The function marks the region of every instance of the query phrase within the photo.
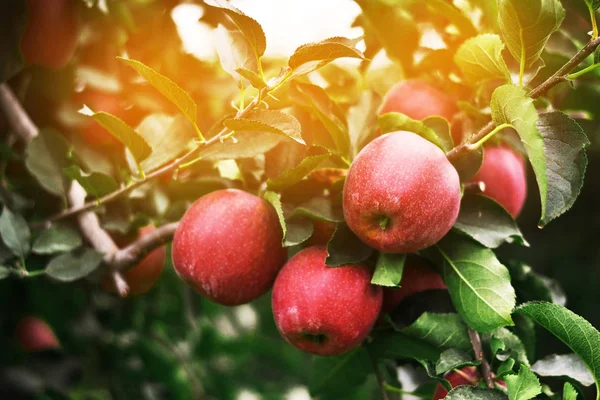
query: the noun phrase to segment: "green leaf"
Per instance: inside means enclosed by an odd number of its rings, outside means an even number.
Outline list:
[[[331,200],[323,197],[315,197],[301,204],[294,210],[292,215],[297,216],[304,216],[314,220],[317,220],[327,222],[343,222],[344,220],[343,214],[339,208],[334,207]]]
[[[401,281],[403,273],[404,265],[406,258],[406,254],[392,254],[380,253],[371,282],[372,284],[391,287],[397,287]]]
[[[11,251],[14,255],[23,258],[29,253],[30,247],[30,242],[31,234],[27,222],[20,214],[16,214],[12,212],[5,206],[0,217],[0,234],[3,242]]]
[[[451,127],[449,121],[442,117],[438,116],[432,116],[422,120],[422,123],[427,127],[433,130],[441,144],[444,151],[448,152],[455,147],[451,131]]]
[[[545,221],[547,212],[549,191],[548,186],[549,181],[544,140],[540,131],[537,126],[538,115],[532,99],[527,96],[525,89],[512,85],[507,85],[497,88],[493,93],[491,102],[492,116],[493,121],[497,126],[507,123],[512,125],[519,135],[527,153],[535,174],[540,194],[542,209],[542,214],[541,221]]]
[[[82,244],[82,239],[79,232],[67,227],[56,226],[42,232],[40,236],[35,240],[32,249],[32,251],[37,254],[52,254],[70,251],[78,247]]]
[[[585,3],[589,6],[591,6],[594,11],[598,10],[599,7],[600,9],[600,0],[584,0]]]
[[[289,60],[289,68],[296,69],[302,65],[310,62],[321,61],[329,62],[339,58],[349,57],[352,58],[364,59],[363,53],[354,47],[356,41],[341,37],[332,37],[319,42],[306,44],[297,48]]]
[[[232,118],[224,120],[223,125],[232,130],[237,131],[244,131],[267,132],[286,136],[301,144],[306,144],[302,138],[301,131],[301,125],[295,117],[289,114],[276,110],[257,110],[250,113],[243,118]]]
[[[566,295],[559,283],[555,280],[539,274],[534,271],[530,266],[520,262],[508,262],[507,267],[509,268],[513,284],[520,300],[525,301],[533,301],[538,300],[552,302],[564,306],[566,303]]]
[[[67,191],[67,183],[62,169],[66,167],[71,163],[68,156],[70,150],[70,146],[61,134],[57,131],[50,129],[44,129],[39,132],[39,135],[31,140],[27,145],[25,152],[25,163],[28,170],[36,179],[44,189],[55,195],[64,197]]]
[[[536,375],[525,365],[521,365],[518,375],[514,374],[512,375],[508,375],[504,378],[507,386],[509,396],[509,400],[529,400],[542,393],[542,387]]]
[[[520,231],[516,222],[508,212],[495,201],[487,197],[479,195],[465,195],[461,201],[461,206],[459,215],[454,227],[463,233],[485,246],[491,248],[496,248],[506,242],[511,243],[515,243],[528,246]]]
[[[262,78],[256,73],[253,71],[243,67],[242,67],[235,69],[235,73],[236,72],[243,77],[250,81],[251,85],[257,89],[261,89],[266,86],[266,84]]]
[[[177,107],[184,114],[194,127],[202,140],[204,140],[196,124],[197,110],[197,105],[189,94],[168,78],[160,74],[153,69],[138,61],[134,60],[116,57],[134,69],[155,88]],[[128,146],[139,161],[146,157],[138,158],[132,148]]]
[[[563,400],[577,400],[578,394],[576,390],[573,385],[572,386],[569,382],[565,382],[563,390]]]
[[[466,79],[472,83],[476,83],[487,80],[502,79],[510,82],[510,72],[502,56],[502,51],[504,48],[504,44],[499,36],[495,34],[483,34],[469,39],[462,44],[457,51],[454,58],[454,62],[458,65]]]
[[[493,252],[468,238],[451,234],[445,237],[436,247],[442,256],[443,260],[444,279],[455,307],[464,320],[471,328],[480,332],[488,332],[499,327],[513,324],[511,313],[515,305],[515,292],[511,285],[510,278],[508,271],[497,259]]]
[[[536,361],[531,369],[538,375],[544,377],[567,377],[575,380],[585,386],[590,386],[594,384],[594,377],[579,356],[572,354],[558,355],[554,354],[547,356],[543,359]]]
[[[372,373],[371,361],[366,349],[362,346],[338,356],[324,357],[313,356],[309,385],[309,391],[312,396],[316,396],[325,395],[329,398],[346,398],[355,391],[355,389],[364,383],[368,375]]]
[[[285,218],[283,212],[283,206],[279,197],[277,193],[270,191],[266,191],[263,196],[264,200],[271,204],[277,213],[282,230],[283,234],[282,243],[285,244],[285,242],[287,231],[286,223]]]
[[[269,179],[267,182],[267,186],[269,190],[281,192],[285,188],[292,186],[299,182],[309,173],[320,165],[325,160],[331,157],[332,154],[320,147],[314,147],[309,150],[309,155],[304,158],[297,166],[284,170],[280,175],[273,179]]]
[[[565,11],[559,0],[530,0],[525,2],[521,0],[498,0],[499,25],[509,50],[515,59],[527,69],[533,66],[539,59],[548,39],[552,33],[558,30],[565,16]]]
[[[91,273],[101,264],[103,256],[99,253],[90,249],[86,248],[75,252],[62,254],[52,259],[45,269],[47,275],[57,280],[64,282],[71,282],[83,278]]]
[[[263,56],[266,49],[266,38],[263,30],[260,24],[252,18],[248,16],[225,0],[213,0],[224,13],[228,15],[253,48],[257,59]]]
[[[16,75],[23,67],[25,61],[20,48],[20,44],[27,22],[27,10],[25,1],[11,1],[0,3],[0,39],[0,60],[3,60],[0,64],[0,82],[4,82]]]
[[[210,146],[207,146],[199,152],[199,157],[206,161],[214,161],[230,159],[251,158],[261,155],[272,149],[286,138],[280,135],[266,132],[248,132],[244,131],[236,133],[232,139],[215,143]]]
[[[10,249],[4,244],[3,240],[1,240],[1,233],[0,235],[0,264],[2,264],[14,258],[14,255]]]
[[[409,336],[423,341],[441,349],[448,349],[453,348],[465,351],[471,351],[471,345],[466,326],[458,314],[439,314],[424,312],[416,321],[406,328],[401,329],[401,332]]]
[[[152,149],[151,155],[140,163],[143,171],[147,173],[157,169],[176,158],[189,149],[196,137],[193,127],[186,118],[182,116],[172,117],[161,114],[152,114],[145,118],[136,129],[136,130],[145,140]],[[132,171],[137,171],[137,166],[131,153],[127,151],[127,160]]]
[[[402,2],[392,2],[385,0],[355,0],[357,4],[361,7],[362,13],[359,20],[365,31],[365,41],[372,40],[383,47],[390,58],[400,64],[404,70],[410,70],[413,65],[413,56],[418,47],[420,35],[415,19],[408,13],[407,6],[402,4]]]
[[[494,340],[500,342],[502,346],[497,350],[502,350],[505,356],[509,355],[520,363],[529,366],[530,364],[524,344],[519,337],[509,330],[505,328],[499,328],[489,334],[490,341]]]
[[[442,375],[452,370],[456,369],[460,369],[467,366],[478,366],[480,363],[480,361],[474,360],[472,356],[460,350],[451,348],[452,349],[445,350],[441,355],[435,366],[437,375]]]
[[[220,24],[215,30],[214,39],[221,66],[224,70],[237,80],[245,73],[241,71],[253,71],[258,70],[257,58],[252,47],[244,35],[239,30],[229,30]]]
[[[548,188],[546,203],[546,211],[540,222],[540,226],[544,226],[571,208],[583,187],[585,171],[587,166],[587,157],[585,151],[590,143],[581,126],[573,119],[560,111],[539,114],[537,126],[543,138],[544,147],[546,158],[546,165]]]
[[[311,220],[305,218],[297,217],[293,217],[286,220],[286,234],[283,243],[284,247],[290,247],[298,245],[303,243],[307,240],[312,236],[314,230],[314,226]]]
[[[349,264],[358,264],[367,260],[374,250],[362,242],[345,223],[338,223],[335,231],[327,246],[328,255],[326,259],[326,265],[332,267],[337,267]]]
[[[151,155],[152,149],[141,135],[123,121],[115,116],[104,112],[92,112],[91,117],[110,133],[127,147],[137,162],[139,163]]]
[[[367,346],[370,354],[377,359],[414,359],[420,361],[427,360],[434,362],[438,360],[442,351],[434,346],[424,341],[410,337],[400,332],[386,331],[372,331],[373,340]]]
[[[413,132],[443,149],[443,146],[435,131],[427,126],[423,122],[414,120],[403,114],[395,112],[384,114],[379,117],[378,122],[382,134],[398,131],[406,131]]]
[[[566,344],[574,353],[578,355],[590,370],[596,383],[597,390],[600,390],[600,333],[589,322],[565,308],[557,304],[542,302],[531,302],[519,306],[515,311],[515,313],[524,315],[529,317],[542,326]]]
[[[502,362],[496,371],[496,376],[503,379],[505,375],[513,374],[514,372],[514,367],[516,363],[515,361],[516,360],[511,357],[509,357],[509,358]]]
[[[62,170],[64,174],[71,179],[76,180],[85,190],[89,194],[97,199],[118,189],[118,184],[112,177],[98,172],[94,172],[90,174],[83,174],[79,166],[72,165]]]
[[[11,270],[7,267],[3,266],[0,265],[0,280],[7,278],[11,274]]]
[[[459,386],[450,391],[448,395],[445,398],[445,400],[505,400],[508,398],[505,394],[498,390],[492,389],[486,389],[476,388],[471,386],[463,385],[464,386]]]
[[[329,133],[335,145],[335,150],[343,157],[348,157],[350,150],[350,139],[345,114],[339,105],[332,100],[324,89],[315,85],[303,83],[296,83],[294,87],[300,94],[305,106],[311,110],[314,114],[323,124]]]

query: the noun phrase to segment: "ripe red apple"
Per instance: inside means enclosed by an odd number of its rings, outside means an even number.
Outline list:
[[[465,385],[476,386],[480,379],[480,375],[476,367],[464,367],[463,369],[451,371],[446,374],[445,379],[449,381],[452,387],[453,388]],[[441,385],[437,385],[433,398],[433,400],[439,400],[445,398],[449,392]]]
[[[237,305],[249,302],[260,296],[269,290],[279,270],[286,260],[286,251],[282,246],[282,232],[276,212],[268,203],[258,197],[242,191],[233,189],[218,190],[202,197],[195,202],[184,215],[174,236],[172,247],[173,264],[177,273],[197,291],[213,301],[226,305]]]
[[[70,60],[76,48],[80,30],[77,12],[76,0],[27,0],[27,22],[24,33],[21,39],[20,47],[26,61],[31,64],[37,64],[47,67],[57,69],[63,68]]]
[[[372,270],[364,265],[350,265],[333,268],[324,265],[327,254],[326,247],[314,246],[302,250],[289,260],[278,275],[273,288],[272,305],[275,322],[281,334],[287,341],[301,350],[320,355],[334,355],[343,353],[361,344],[370,332],[379,314],[382,302],[382,288],[371,284]]]
[[[399,131],[381,136],[370,143],[362,150],[351,165],[344,187],[343,200],[344,216],[348,225],[362,241],[380,251],[392,253],[408,253],[415,252],[435,244],[450,230],[457,218],[460,206],[461,191],[458,173],[447,159],[443,151],[430,142],[411,132]]]
[[[392,112],[397,112],[402,113],[415,120],[421,120],[433,116],[440,116],[450,121],[454,115],[458,110],[455,99],[427,83],[420,80],[409,80],[400,82],[393,86],[384,97],[382,105],[379,110],[379,115]]]
[[[306,246],[321,245],[327,245],[327,244],[333,235],[335,231],[335,224],[330,222],[324,221],[316,220],[312,222],[314,227],[313,232],[310,238],[306,242]]]
[[[405,298],[424,291],[447,288],[440,275],[420,257],[409,255],[406,260],[402,278],[399,289],[385,287],[383,292],[384,294],[381,314],[388,313],[395,309]]]
[[[60,347],[60,345],[54,333],[48,324],[38,318],[31,316],[25,316],[19,322],[15,330],[15,336],[17,341],[23,350],[27,352],[33,352],[56,349]]]
[[[479,171],[471,180],[471,182],[484,182],[483,194],[488,197],[492,198],[505,208],[515,219],[518,216],[525,202],[527,191],[527,185],[526,168],[524,160],[522,156],[511,148],[505,145],[491,146],[485,147],[484,152],[483,163]]]
[[[163,270],[166,259],[166,246],[161,246],[153,250],[137,264],[131,268],[124,274],[124,278],[129,287],[129,294],[136,295],[146,293],[156,284],[160,277]],[[106,276],[102,283],[105,290],[111,292],[116,292],[115,284],[109,276]],[[156,229],[154,226],[150,225],[140,229],[137,238],[139,238],[149,234]],[[128,245],[129,240],[118,244],[122,246]]]

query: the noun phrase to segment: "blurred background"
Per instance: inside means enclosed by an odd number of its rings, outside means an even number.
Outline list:
[[[0,280],[0,365],[3,369],[4,387],[17,386],[23,390],[23,398],[52,399],[226,399],[247,400],[272,399],[309,400],[310,356],[287,344],[278,333],[272,318],[269,294],[249,305],[227,308],[210,303],[189,290],[174,273],[167,252],[167,265],[158,284],[144,295],[122,299],[101,289],[99,276],[66,285],[43,278]],[[150,114],[175,115],[178,110],[115,58],[123,54],[151,66],[183,87],[198,103],[199,127],[204,132],[235,110],[232,105],[244,93],[220,64],[229,46],[219,34],[217,26],[232,26],[224,14],[201,1],[154,0],[80,1],[82,27],[74,60],[58,71],[30,65],[9,82],[39,127],[52,126],[67,136],[87,167],[117,177],[128,167],[121,146],[105,132],[77,112],[83,104],[115,114],[134,127]],[[569,111],[584,127],[592,143],[588,151],[589,163],[585,188],[572,210],[542,230],[537,228],[540,207],[534,177],[530,174],[528,201],[518,223],[532,247],[504,246],[498,253],[504,259],[523,259],[535,270],[561,283],[570,309],[600,328],[600,246],[600,182],[594,174],[600,167],[600,127],[597,122],[600,93],[599,75],[594,72],[579,80],[573,90],[564,84],[551,92],[552,106]],[[358,19],[362,9],[352,0],[231,0],[232,4],[260,22],[267,36],[266,75],[273,77],[298,45],[335,36],[360,37],[364,32]],[[178,219],[191,201],[214,189],[252,184],[252,176],[225,176],[213,167],[200,163],[186,172],[185,180],[167,179],[128,198],[105,206],[101,215],[104,228],[123,237],[150,222],[158,224]],[[376,50],[364,71],[358,62],[341,60],[310,76],[312,82],[324,86],[330,96],[346,110],[358,102],[362,89],[381,96],[401,78],[428,71],[407,72],[389,59],[383,50]],[[590,26],[582,0],[562,1],[568,11],[564,32],[554,36],[544,56],[547,67],[535,80],[549,76],[587,37]],[[25,175],[21,161],[11,157],[6,119],[0,114],[0,150],[6,175],[21,194],[24,206],[34,197],[39,214],[60,208],[60,200],[44,193]],[[30,354],[17,345],[14,332],[20,319],[31,314],[49,323],[61,345],[61,349]],[[423,53],[445,46],[427,15],[418,15],[420,33],[415,44]],[[303,157],[289,147],[284,160],[280,152],[265,155],[265,173],[274,175]],[[568,352],[558,341],[539,330],[540,340],[535,344],[539,355]],[[486,15],[475,10],[480,1],[455,0],[456,7],[473,7],[473,19],[482,20]],[[354,398],[372,398],[375,382],[367,382]],[[45,266],[46,258],[28,260],[29,269]],[[364,42],[357,47],[369,50]]]

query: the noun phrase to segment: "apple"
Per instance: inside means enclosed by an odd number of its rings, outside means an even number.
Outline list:
[[[166,246],[161,246],[153,250],[137,264],[131,268],[124,274],[124,278],[129,287],[129,294],[136,295],[143,294],[147,292],[156,284],[160,277],[163,270],[166,259]],[[117,291],[114,283],[110,276],[106,276],[102,283],[103,287],[106,291],[113,292]],[[137,238],[139,238],[149,234],[156,229],[154,226],[150,225],[140,229]],[[118,245],[124,246],[130,244],[127,242],[122,242]]]
[[[313,224],[314,228],[313,233],[309,239],[305,242],[307,246],[320,245],[326,245],[332,237],[335,231],[335,224],[327,221],[315,220],[314,219]]]
[[[30,316],[25,316],[19,322],[15,330],[15,336],[17,341],[23,350],[27,352],[33,352],[56,349],[60,347],[60,345],[53,331],[47,323],[36,317]]]
[[[445,379],[448,380],[452,387],[453,388],[465,385],[476,386],[481,378],[479,372],[476,367],[465,367],[461,369],[448,372],[445,376]],[[448,392],[442,385],[438,385],[434,393],[433,400],[439,400],[444,398],[447,396]]]
[[[75,0],[27,0],[27,23],[20,44],[21,50],[26,61],[31,64],[36,64],[55,69],[63,68],[69,62],[76,48],[80,30],[77,11],[77,5]]]
[[[343,206],[345,219],[349,227],[362,241],[381,252],[390,253],[413,253],[435,244],[449,231],[456,221],[460,209],[461,191],[458,173],[450,163],[441,149],[413,132],[399,131],[384,135],[370,142],[359,154],[350,167],[343,191]]]
[[[525,202],[527,191],[527,182],[525,161],[522,156],[507,145],[485,146],[482,166],[478,172],[471,180],[471,182],[482,183],[483,194],[499,203],[515,218],[518,216]]]
[[[282,246],[282,231],[276,211],[263,199],[237,189],[227,189],[213,192],[198,199],[185,213],[175,233],[172,248],[172,261],[177,274],[202,295],[215,302],[226,305],[239,305],[252,301],[269,290],[279,270],[286,260],[287,252]]]
[[[421,258],[413,255],[409,255],[405,262],[402,279],[400,284],[401,288],[392,288],[386,287],[383,291],[383,302],[381,312],[383,314],[393,311],[405,298],[424,291],[447,288],[441,276]]]
[[[279,331],[288,342],[301,350],[320,355],[335,355],[343,353],[361,344],[369,334],[379,314],[382,302],[382,289],[370,283],[373,271],[365,265],[348,265],[332,268],[325,265],[327,250],[322,246],[314,246],[302,250],[289,260],[278,275],[273,288],[272,305],[275,322]]]
[[[378,115],[393,112],[398,112],[406,115],[415,120],[421,120],[433,116],[440,116],[450,121],[458,111],[455,99],[443,92],[423,81],[419,80],[409,80],[400,82],[393,86],[384,97],[382,105],[379,110]]]

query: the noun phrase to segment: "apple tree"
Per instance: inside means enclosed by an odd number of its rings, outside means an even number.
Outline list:
[[[594,173],[600,94],[600,40],[596,19],[599,0],[347,0],[359,12],[353,25],[364,31],[360,38],[337,36],[302,45],[285,57],[267,56],[267,38],[260,22],[226,0],[13,0],[0,4],[0,206],[0,297],[5,310],[0,316],[0,393],[3,398],[67,399],[253,399],[306,398],[333,399],[402,398],[527,400],[537,398],[573,400],[600,393],[600,332],[587,320],[566,308],[566,293],[576,294],[573,308],[596,323],[598,268],[582,273],[586,258],[597,259],[597,184],[583,176]],[[185,52],[173,16],[181,9],[201,11],[199,24],[212,31],[219,59],[199,59]]]

